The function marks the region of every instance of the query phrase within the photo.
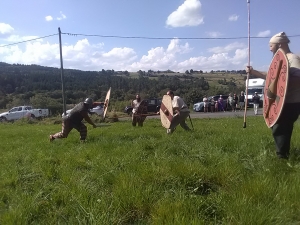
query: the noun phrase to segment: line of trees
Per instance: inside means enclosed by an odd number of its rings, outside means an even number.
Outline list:
[[[66,102],[69,106],[77,103],[88,97],[92,97],[94,100],[103,101],[109,88],[112,87],[111,100],[112,105],[116,111],[121,111],[128,102],[138,93],[144,98],[156,97],[161,97],[170,89],[174,91],[185,99],[187,103],[192,104],[202,99],[204,95],[212,95],[220,93],[224,93],[225,90],[237,88],[234,82],[229,82],[232,87],[217,88],[211,88],[208,82],[202,77],[187,76],[186,74],[177,74],[173,76],[167,76],[162,73],[154,79],[142,72],[138,72],[138,78],[130,78],[130,73],[126,71],[103,70],[99,71],[84,71],[69,69],[65,69],[64,71]],[[33,65],[12,64],[0,63],[0,108],[7,109],[17,105],[29,104],[41,108],[49,108],[54,113],[61,113],[62,109],[62,105],[61,76],[60,69],[56,68]]]

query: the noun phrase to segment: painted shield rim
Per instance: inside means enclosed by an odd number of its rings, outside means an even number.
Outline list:
[[[277,122],[282,112],[283,107],[285,103],[287,89],[288,89],[289,68],[289,66],[288,60],[283,50],[279,49],[278,49],[274,55],[269,67],[267,76],[266,77],[266,82],[264,90],[265,90],[264,97],[263,114],[266,125],[270,128],[271,127]],[[280,109],[277,109],[278,113],[276,114],[278,115],[270,124],[269,116],[267,119],[266,117],[265,106],[266,108],[265,101],[268,101],[267,93],[268,87],[267,85],[270,85],[269,80],[272,80],[270,79],[269,78],[271,73],[270,70],[272,69],[272,65],[274,61],[275,61],[278,54],[280,55],[280,59],[281,58],[284,60],[287,67],[286,70],[286,74],[287,74],[285,82],[285,87],[284,94],[282,98],[282,103]]]

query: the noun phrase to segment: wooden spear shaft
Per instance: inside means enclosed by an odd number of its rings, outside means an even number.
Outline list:
[[[250,68],[250,0],[247,0],[248,12],[248,68]],[[249,72],[247,73],[246,90],[246,94],[245,92],[246,100],[245,104],[244,119],[243,128],[246,128],[246,116],[247,112],[248,98],[248,93],[249,77]]]

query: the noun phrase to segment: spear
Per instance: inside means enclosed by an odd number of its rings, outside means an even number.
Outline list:
[[[248,12],[248,68],[250,68],[250,0],[247,0]],[[249,76],[249,71],[247,74],[246,91],[246,99],[245,106],[244,117],[244,121],[243,128],[246,128],[246,116],[247,112],[248,98],[248,92]]]

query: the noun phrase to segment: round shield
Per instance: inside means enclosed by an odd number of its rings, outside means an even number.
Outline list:
[[[142,100],[138,108],[137,109],[136,114],[139,115],[143,115],[148,113],[148,107],[147,109],[148,103],[146,100]]]
[[[104,120],[106,115],[109,103],[111,90],[111,87],[110,87],[106,95],[104,103],[105,101],[107,104],[104,110],[103,116],[102,120]]]
[[[264,90],[264,97],[263,114],[266,124],[269,128],[273,126],[277,121],[280,116],[285,100],[286,93],[287,89],[288,79],[288,73],[289,67],[287,58],[284,52],[279,48],[275,54],[269,67],[268,73],[266,77],[266,82]]]
[[[164,95],[162,99],[162,102],[160,108],[160,115],[162,126],[168,129],[170,128],[171,122],[173,118],[173,110],[171,97],[168,95]]]
[[[132,115],[137,118],[138,121],[143,122],[145,121],[148,111],[148,102],[146,100],[142,100],[140,103],[140,104],[137,109],[135,114]]]

